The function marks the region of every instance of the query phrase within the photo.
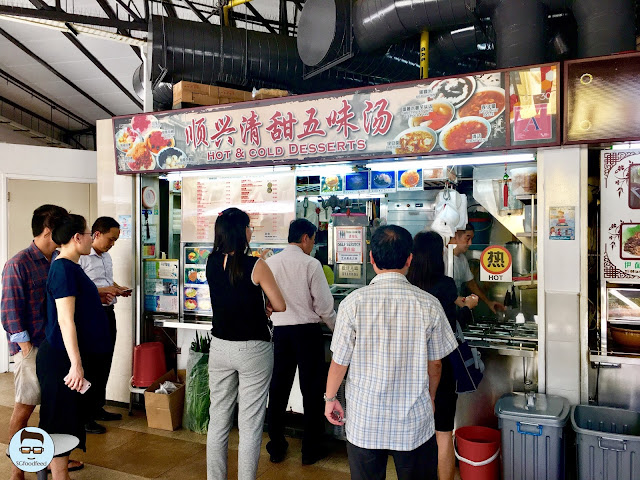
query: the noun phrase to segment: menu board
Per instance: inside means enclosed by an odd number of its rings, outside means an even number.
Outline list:
[[[155,312],[178,313],[178,260],[169,260],[145,259],[143,264],[144,274],[144,302],[145,310]]]
[[[634,53],[606,57],[575,60],[565,63],[565,143],[581,143],[630,140],[640,140],[640,110],[636,107],[640,102],[640,90],[637,85],[640,74],[640,54]]]
[[[183,313],[209,316],[212,315],[210,293],[206,277],[206,262],[209,255],[213,249],[211,245],[205,245],[183,244],[183,282],[181,299],[182,303],[181,308]]]
[[[222,211],[230,207],[236,207],[246,212],[250,218],[250,225],[254,228],[251,243],[287,243],[289,224],[295,217],[295,175],[286,173],[257,176],[235,177],[187,177],[183,179],[182,194],[182,239],[187,242],[213,242],[215,220]]]
[[[558,144],[559,63],[453,77],[432,79],[251,102],[118,117],[113,118],[113,126],[117,173],[124,174],[153,171],[224,168],[231,166],[270,165],[281,163],[302,163],[413,156],[452,152],[469,152],[481,150],[501,150],[514,146]],[[337,187],[333,177],[327,185],[331,190]]]
[[[640,150],[616,151],[607,150],[601,152],[601,208],[600,227],[602,259],[602,275],[605,280],[617,283],[640,283]]]

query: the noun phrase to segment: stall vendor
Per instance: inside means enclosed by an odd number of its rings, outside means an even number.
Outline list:
[[[454,252],[454,262],[453,277],[460,296],[463,284],[465,284],[471,292],[479,297],[489,308],[494,314],[497,311],[504,311],[505,307],[500,302],[490,300],[477,283],[474,276],[469,267],[468,261],[465,255],[468,250],[474,236],[474,228],[472,224],[467,224],[464,230],[458,230],[455,235],[449,242],[450,245],[455,245]]]

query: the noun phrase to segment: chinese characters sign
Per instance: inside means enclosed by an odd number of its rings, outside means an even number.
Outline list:
[[[602,268],[603,279],[613,282],[626,283],[640,283],[640,200],[638,194],[640,190],[640,150],[618,151],[606,150],[601,152],[601,203],[600,232]]]
[[[518,98],[518,92],[505,96],[505,71],[453,78],[421,80],[415,82],[272,100],[113,118],[113,124],[118,173],[212,168],[285,162],[304,162],[409,156],[443,152],[503,149],[509,146],[509,98]],[[545,93],[549,102],[555,101],[555,83],[551,82],[549,92]],[[525,110],[524,99],[519,115],[525,119],[532,109]],[[548,102],[545,113],[555,117],[555,108]],[[537,136],[547,143],[553,139]],[[545,128],[544,120],[540,118],[537,122]]]
[[[363,252],[364,232],[362,227],[336,227],[336,263],[348,263],[361,264],[363,261]]]
[[[480,259],[480,267],[481,265],[480,278],[481,281],[496,282],[512,282],[512,258],[510,253],[505,247],[494,245],[486,248],[482,253]]]

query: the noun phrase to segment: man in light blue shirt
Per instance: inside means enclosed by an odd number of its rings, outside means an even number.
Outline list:
[[[113,343],[111,351],[104,359],[101,380],[92,386],[90,390],[95,403],[94,419],[85,425],[85,430],[89,433],[102,433],[106,431],[105,427],[99,424],[94,420],[118,420],[122,418],[121,414],[104,411],[106,399],[106,386],[111,366],[117,333],[114,306],[117,296],[123,296],[127,297],[131,295],[131,289],[116,284],[113,279],[113,262],[108,252],[118,239],[120,232],[120,225],[116,220],[110,217],[99,217],[92,226],[93,239],[91,253],[80,257],[79,264],[87,275],[97,287],[103,301],[103,307],[109,320],[111,336]]]

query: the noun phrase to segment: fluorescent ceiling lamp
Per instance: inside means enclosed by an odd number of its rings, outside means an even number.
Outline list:
[[[134,46],[143,47],[147,45],[146,39],[140,39],[127,36],[90,26],[70,23],[69,25],[79,34],[84,34],[111,41],[128,44]],[[69,33],[74,33],[64,22],[44,19],[35,19],[6,15],[0,15],[0,19],[31,26],[46,28]]]
[[[519,153],[517,154],[487,155],[474,155],[434,157],[422,157],[418,160],[414,159],[408,160],[399,159],[395,161],[370,162],[365,165],[369,168],[380,170],[389,170],[411,168],[437,168],[447,166],[467,166],[524,162],[533,162],[537,159],[533,153]]]
[[[616,144],[612,145],[611,150],[623,150],[640,149],[640,142],[625,142],[627,143]]]
[[[173,174],[178,175],[182,178],[193,177],[220,178],[218,177],[240,177],[255,176],[287,173],[293,171],[290,165],[280,165],[278,166],[262,166],[238,168],[227,168],[200,170],[193,170],[181,172],[180,171],[172,172]]]

